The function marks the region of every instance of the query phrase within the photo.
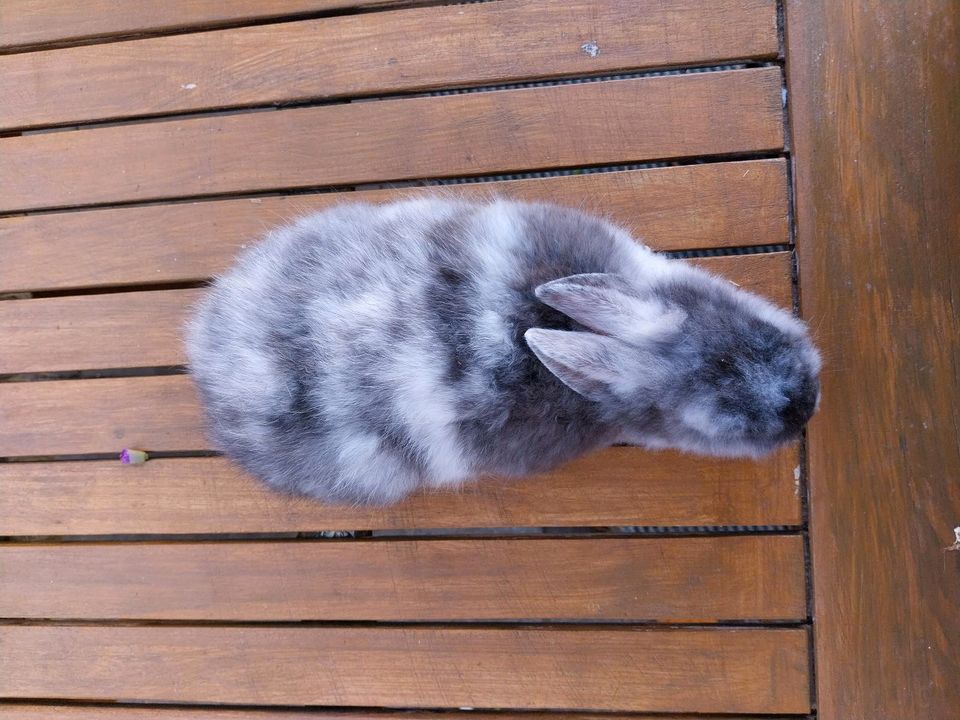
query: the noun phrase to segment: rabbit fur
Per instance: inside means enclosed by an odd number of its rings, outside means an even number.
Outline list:
[[[655,254],[614,225],[570,208],[499,200],[480,203],[430,196],[386,205],[341,204],[277,230],[243,253],[233,268],[216,280],[187,326],[187,353],[215,444],[244,468],[276,489],[335,502],[389,504],[422,487],[452,486],[483,475],[518,476],[541,472],[588,451],[620,442],[714,455],[758,456],[796,437],[818,402],[819,357],[802,323],[766,301],[690,265]]]

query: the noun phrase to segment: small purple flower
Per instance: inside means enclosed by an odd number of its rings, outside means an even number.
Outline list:
[[[146,462],[149,456],[145,451],[132,449],[124,449],[120,455],[120,460],[122,464],[142,464]]]

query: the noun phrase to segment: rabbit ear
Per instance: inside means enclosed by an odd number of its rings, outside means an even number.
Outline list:
[[[655,298],[642,298],[633,287],[620,275],[606,273],[591,273],[570,276],[545,283],[536,288],[535,293],[538,299],[594,331],[613,336],[634,344],[664,336],[679,329],[686,315],[682,310],[670,307]]]
[[[552,374],[577,393],[592,400],[600,400],[611,395],[616,384],[624,380],[625,372],[618,360],[622,358],[624,349],[621,343],[611,338],[587,332],[553,330],[537,328],[531,328],[526,331],[524,336],[529,347]]]

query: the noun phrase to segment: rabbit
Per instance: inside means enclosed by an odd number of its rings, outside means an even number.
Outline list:
[[[820,359],[804,325],[789,313],[691,265],[655,254],[617,226],[573,209],[498,199],[480,202],[430,196],[387,204],[343,203],[277,230],[243,253],[234,267],[217,279],[187,324],[188,361],[217,447],[272,488],[336,503],[388,505],[421,488],[451,487],[482,476],[516,477],[542,472],[591,450],[622,443],[711,455],[757,457],[797,437],[818,404]]]

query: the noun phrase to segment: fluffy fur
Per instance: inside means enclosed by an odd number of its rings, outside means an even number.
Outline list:
[[[814,410],[818,395],[819,358],[800,322],[763,300],[688,265],[655,255],[615,226],[579,212],[550,205],[496,201],[481,204],[428,198],[386,205],[344,204],[279,229],[240,257],[235,267],[216,281],[189,325],[187,345],[191,369],[204,403],[213,439],[228,456],[275,488],[338,502],[390,504],[422,486],[448,486],[487,474],[518,476],[545,470],[587,451],[619,442],[721,455],[757,455],[795,437]]]

